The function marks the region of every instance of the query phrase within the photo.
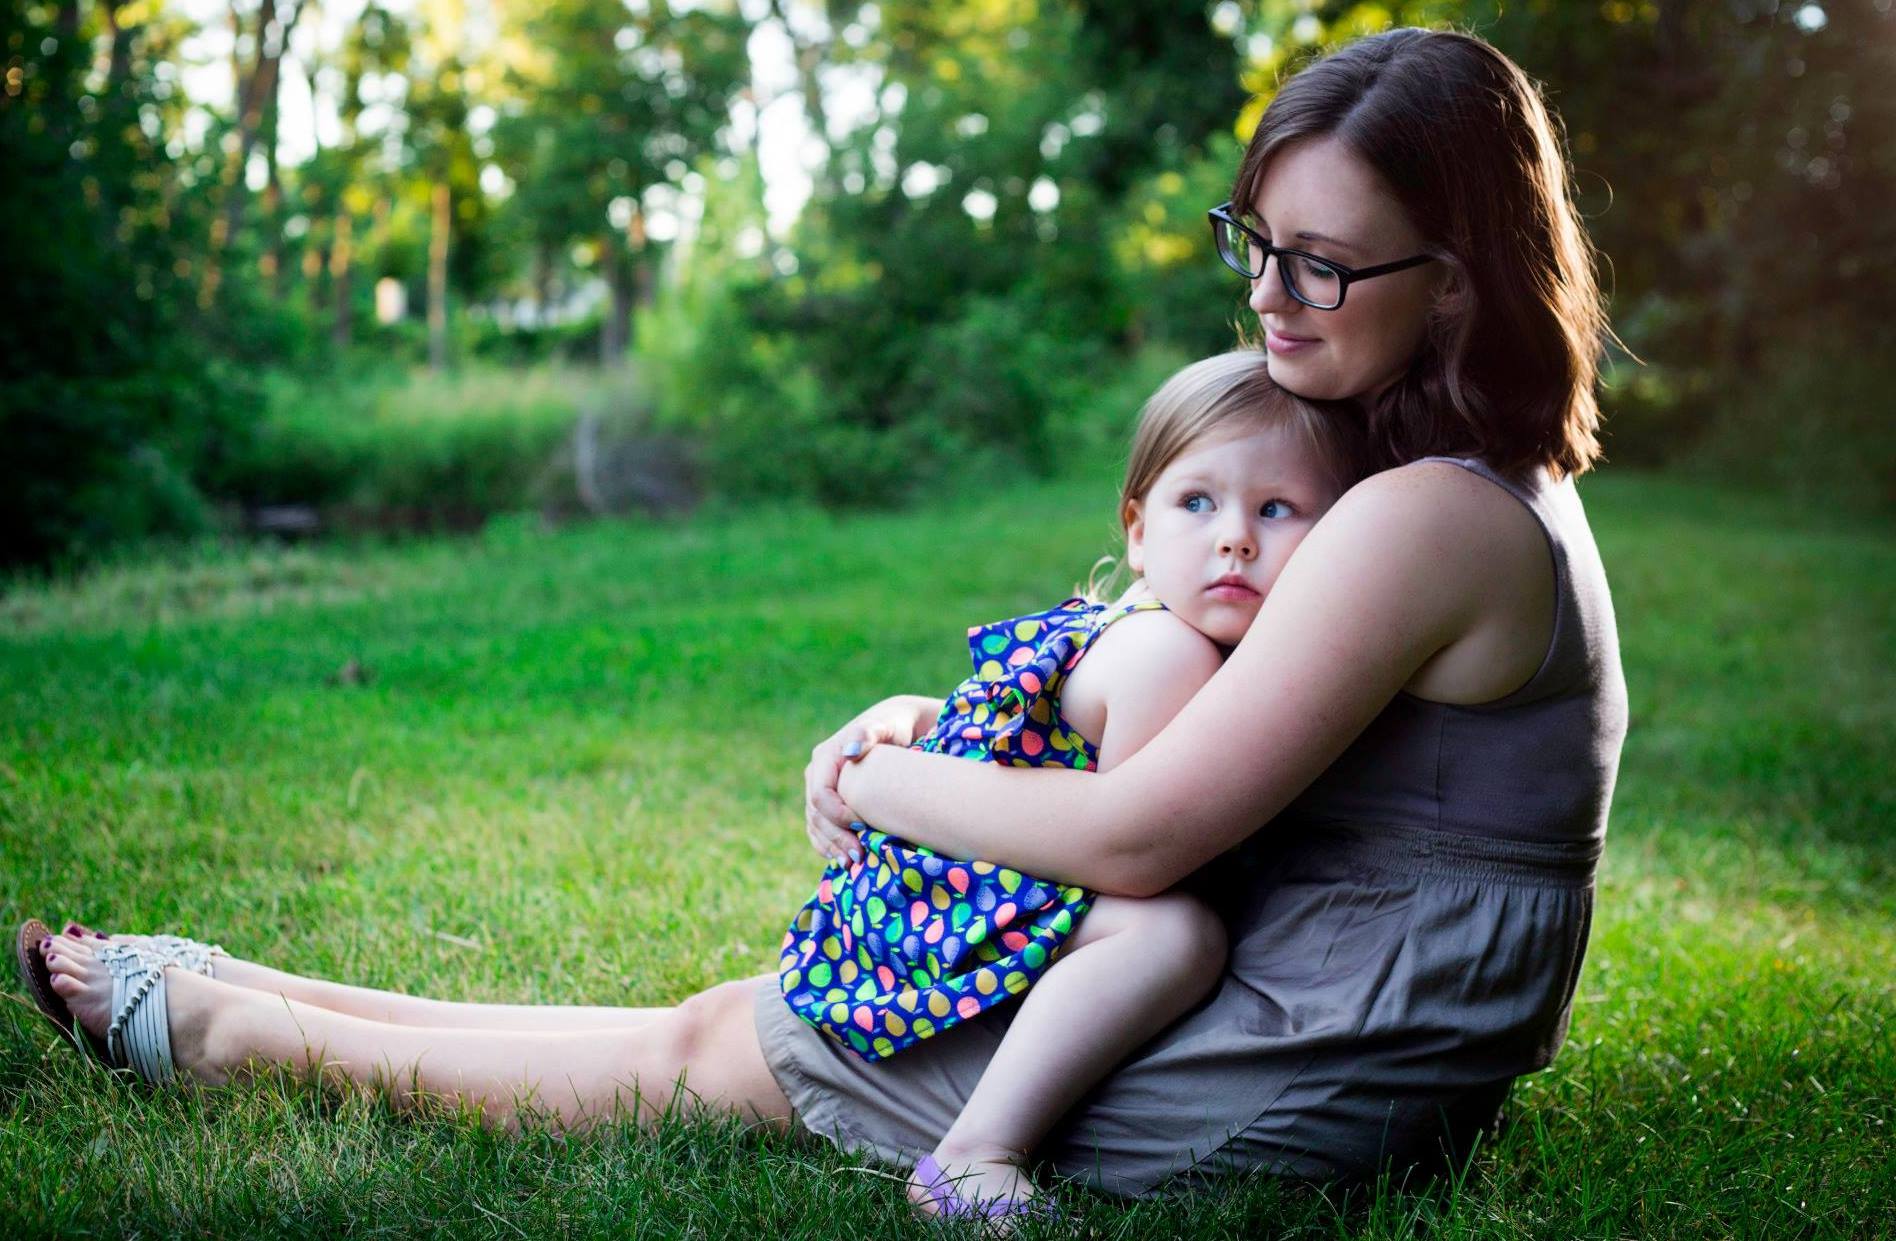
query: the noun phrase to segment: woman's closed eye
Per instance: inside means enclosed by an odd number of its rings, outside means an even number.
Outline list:
[[[1338,275],[1337,271],[1327,263],[1309,256],[1297,255],[1292,259],[1296,266],[1295,276],[1300,280],[1323,281],[1334,281]]]

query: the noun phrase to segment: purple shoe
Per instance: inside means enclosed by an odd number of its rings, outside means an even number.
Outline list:
[[[915,1178],[923,1183],[924,1204],[933,1209],[936,1218],[945,1220],[958,1219],[994,1220],[1007,1219],[1060,1219],[1060,1212],[1054,1204],[1041,1197],[978,1199],[964,1198],[958,1191],[955,1180],[949,1177],[932,1154],[923,1158],[915,1165]]]

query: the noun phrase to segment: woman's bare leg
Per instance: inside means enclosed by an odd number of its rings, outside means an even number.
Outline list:
[[[374,989],[293,974],[235,957],[212,958],[213,976],[219,981],[374,1021],[430,1028],[444,1027],[507,1030],[565,1030],[623,1028],[640,1025],[669,1010],[664,1007],[641,1008],[573,1005],[516,1005],[449,1001]],[[145,937],[135,935],[106,936],[70,922],[64,934],[83,941],[90,937],[135,944]]]
[[[792,1111],[764,1060],[751,1016],[757,978],[715,986],[641,1024],[625,1028],[562,1031],[429,1028],[386,1024],[172,969],[165,974],[173,1059],[180,1073],[203,1084],[224,1084],[256,1064],[282,1064],[335,1081],[386,1089],[393,1102],[408,1107],[423,1098],[478,1108],[487,1124],[510,1130],[527,1118],[541,1118],[557,1129],[579,1129],[622,1114],[644,1123],[672,1108],[735,1112],[748,1121],[784,1125]],[[46,953],[54,987],[86,1029],[102,1034],[110,1017],[111,976],[84,942],[56,935]]]
[[[642,1025],[672,1010],[665,1007],[640,1008],[574,1005],[519,1005],[448,1001],[373,989],[296,975],[234,957],[217,957],[212,962],[214,979],[240,987],[377,1022],[418,1027],[529,1031],[563,1031],[631,1028]]]

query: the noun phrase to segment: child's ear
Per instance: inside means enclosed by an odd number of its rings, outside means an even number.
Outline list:
[[[1135,576],[1143,576],[1143,510],[1140,500],[1127,500],[1122,516],[1126,539],[1126,550],[1125,561],[1128,568]]]

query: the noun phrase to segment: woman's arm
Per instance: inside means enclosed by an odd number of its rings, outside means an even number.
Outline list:
[[[1151,742],[1116,769],[1102,774],[1003,767],[879,746],[842,771],[841,798],[871,823],[949,855],[989,860],[1112,893],[1146,896],[1163,890],[1259,828],[1325,769],[1425,664],[1533,598],[1537,608],[1552,577],[1544,541],[1530,514],[1506,493],[1452,465],[1428,464],[1383,473],[1355,487],[1321,520],[1286,566],[1248,634],[1206,686]]]

